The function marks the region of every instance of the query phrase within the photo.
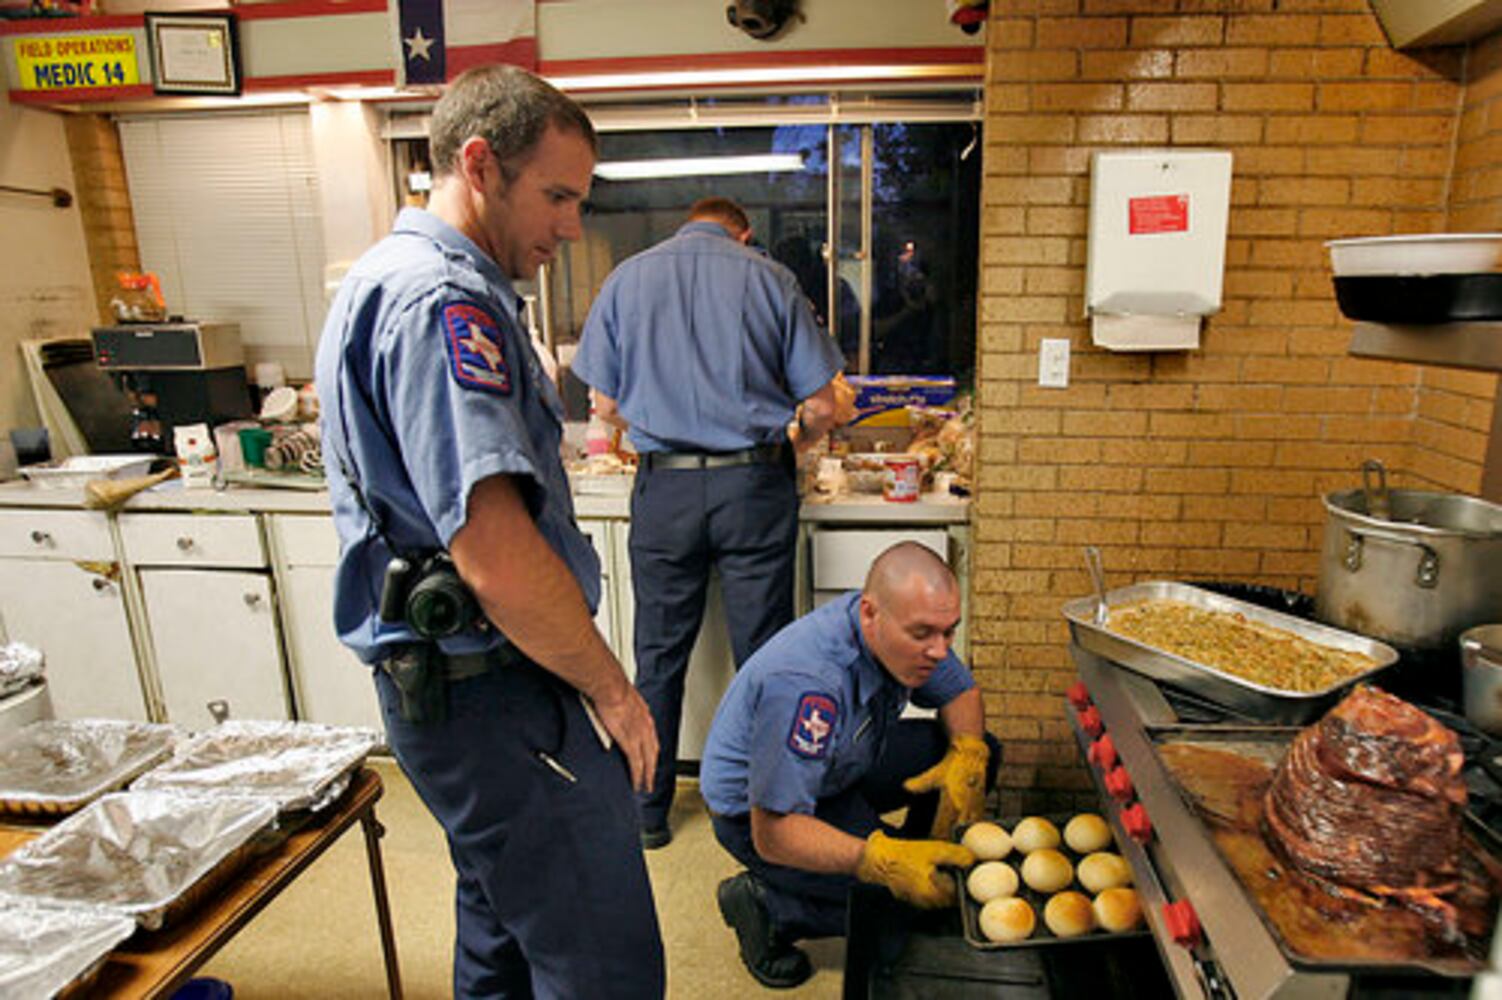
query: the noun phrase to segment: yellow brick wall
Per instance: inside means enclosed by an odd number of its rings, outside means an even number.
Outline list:
[[[64,126],[73,168],[74,183],[89,252],[89,263],[99,321],[113,321],[109,303],[120,291],[116,276],[117,270],[139,271],[140,262],[118,130],[108,116],[96,114],[72,114],[64,116]]]
[[[1346,354],[1352,326],[1337,311],[1323,241],[1341,236],[1440,231],[1459,222],[1502,229],[1502,153],[1496,152],[1491,95],[1502,88],[1495,42],[1476,48],[1487,75],[1468,92],[1465,47],[1406,53],[1391,49],[1365,0],[992,0],[989,26],[978,383],[980,471],[974,525],[971,649],[993,728],[1004,740],[1003,810],[1061,808],[1087,796],[1089,784],[1064,721],[1062,692],[1074,678],[1060,604],[1089,591],[1080,547],[1099,545],[1112,587],[1148,578],[1237,580],[1314,592],[1327,493],[1356,485],[1363,459],[1382,459],[1395,486],[1418,484],[1473,491],[1479,486],[1495,376],[1354,358]],[[1136,147],[1205,147],[1231,150],[1234,160],[1223,310],[1204,325],[1201,350],[1146,355],[1095,349],[1082,315],[1091,152]],[[1067,390],[1036,386],[1038,341],[1067,337],[1075,355]],[[1457,208],[1447,211],[1455,163]]]

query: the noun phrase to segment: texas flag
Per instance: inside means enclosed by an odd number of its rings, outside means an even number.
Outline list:
[[[397,36],[397,86],[442,84],[472,66],[502,62],[534,69],[537,63],[535,0],[392,0]]]

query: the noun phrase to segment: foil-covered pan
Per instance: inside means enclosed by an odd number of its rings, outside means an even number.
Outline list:
[[[1154,580],[1111,590],[1105,596],[1107,607],[1154,600],[1179,602],[1210,611],[1240,614],[1247,619],[1289,632],[1313,643],[1365,655],[1375,661],[1373,667],[1312,692],[1293,691],[1259,684],[1112,632],[1096,614],[1098,603],[1094,596],[1066,602],[1062,610],[1070,626],[1072,638],[1078,645],[1123,667],[1169,685],[1184,689],[1251,721],[1297,724],[1313,720],[1334,704],[1348,688],[1375,675],[1398,661],[1397,651],[1382,642],[1181,583]]]
[[[251,856],[257,833],[269,827],[276,817],[275,804],[264,799],[175,795],[171,792],[129,792],[108,794],[16,850],[0,863],[0,892],[51,903],[106,907],[129,915],[148,930],[158,930],[194,906]]]
[[[40,651],[21,642],[13,642],[0,646],[0,697],[20,691],[42,677],[44,672],[44,657]]]
[[[381,740],[373,730],[302,722],[231,720],[198,734],[181,744],[171,759],[138,778],[132,787],[139,790],[167,790],[184,793],[247,795],[273,800],[281,812],[321,809],[339,797],[347,786],[351,775]]]
[[[93,907],[60,907],[13,897],[0,899],[0,998],[51,997],[67,991],[85,992],[110,952],[136,930],[136,921],[121,913]]]
[[[32,723],[0,740],[0,812],[29,816],[55,816],[73,812],[104,794],[122,787],[167,757],[181,733],[173,726],[108,719],[45,720]]]

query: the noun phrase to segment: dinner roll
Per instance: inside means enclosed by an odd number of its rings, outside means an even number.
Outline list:
[[[1129,865],[1120,855],[1109,852],[1097,852],[1088,855],[1079,862],[1077,873],[1080,883],[1089,893],[1098,893],[1106,889],[1132,884],[1132,873]]]
[[[1026,885],[1041,893],[1053,893],[1065,888],[1073,879],[1073,867],[1067,858],[1060,852],[1052,848],[1042,848],[1027,855],[1021,866],[1021,876]]]
[[[993,899],[1015,895],[1019,885],[1019,879],[1012,867],[1004,862],[995,860],[981,862],[973,868],[966,880],[966,886],[971,896],[978,902],[983,904]]]
[[[1044,907],[1044,919],[1046,926],[1059,938],[1078,936],[1092,931],[1096,925],[1091,900],[1083,894],[1075,891],[1064,891],[1051,896]]]
[[[1013,850],[1013,839],[999,824],[983,821],[969,825],[962,836],[962,844],[973,852],[980,861],[999,860],[1005,858]]]
[[[1057,848],[1061,841],[1060,834],[1056,826],[1045,818],[1033,816],[1022,819],[1014,828],[1011,835],[1014,846],[1024,854],[1029,854],[1037,850]]]
[[[1139,899],[1134,889],[1127,887],[1117,887],[1104,890],[1095,898],[1092,908],[1098,924],[1107,931],[1116,932],[1128,931],[1141,923],[1142,913]]]
[[[1026,939],[1032,934],[1036,924],[1035,914],[1028,902],[1020,897],[1011,896],[992,900],[982,907],[979,918],[980,931],[988,940],[998,942],[1010,942]]]
[[[1066,825],[1063,832],[1063,839],[1069,848],[1079,854],[1084,855],[1103,850],[1112,845],[1113,838],[1109,825],[1101,816],[1091,813],[1084,813],[1073,816]]]

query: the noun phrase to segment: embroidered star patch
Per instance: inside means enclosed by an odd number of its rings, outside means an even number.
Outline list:
[[[838,716],[838,709],[832,697],[821,692],[809,692],[801,695],[787,742],[789,747],[797,755],[811,759],[823,758],[828,751],[831,735]]]
[[[502,348],[502,334],[491,315],[473,304],[458,303],[445,306],[442,316],[454,378],[462,385],[508,396],[512,387],[511,377]]]

